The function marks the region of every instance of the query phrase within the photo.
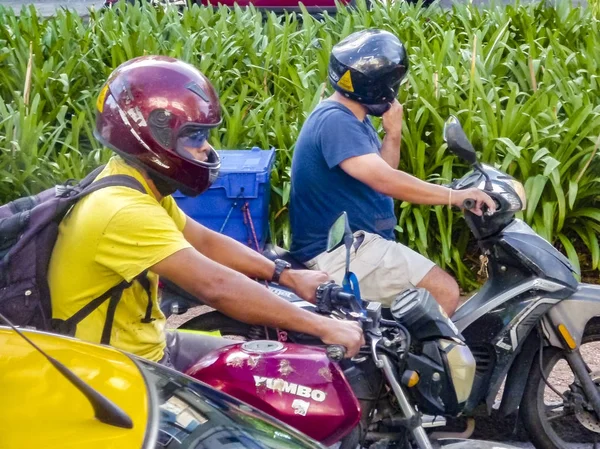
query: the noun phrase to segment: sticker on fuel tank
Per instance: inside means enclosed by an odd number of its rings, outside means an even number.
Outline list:
[[[302,385],[289,382],[279,378],[271,378],[259,376],[254,376],[253,375],[256,387],[264,387],[280,393],[287,393],[292,395],[311,399],[317,402],[323,402],[326,398],[326,393],[321,390],[315,389]]]
[[[279,369],[278,370],[281,375],[285,377],[295,371],[295,369],[293,368],[288,360],[281,360],[279,365]]]
[[[292,403],[292,407],[294,410],[294,414],[304,416],[306,416],[307,413],[310,405],[310,402],[301,400],[302,399],[295,399]]]

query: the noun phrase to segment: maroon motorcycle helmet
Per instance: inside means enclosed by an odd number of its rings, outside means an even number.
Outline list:
[[[113,72],[101,90],[98,98],[95,136],[102,144],[119,154],[132,165],[143,168],[155,183],[161,194],[166,195],[178,190],[189,196],[196,196],[207,190],[218,176],[221,159],[211,146],[205,160],[196,159],[186,148],[206,145],[210,130],[220,124],[222,120],[218,95],[209,80],[198,70],[191,65],[173,58],[160,56],[146,56],[133,59],[122,64]]]

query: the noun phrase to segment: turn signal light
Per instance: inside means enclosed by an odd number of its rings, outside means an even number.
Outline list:
[[[403,373],[401,382],[408,387],[412,387],[418,384],[418,383],[420,379],[419,375],[416,371],[408,370]]]
[[[564,324],[558,324],[558,329],[563,339],[570,349],[575,349],[577,345],[574,339]]]

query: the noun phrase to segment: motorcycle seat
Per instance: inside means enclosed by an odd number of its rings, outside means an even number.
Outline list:
[[[295,259],[293,257],[290,252],[276,245],[271,244],[267,244],[262,254],[269,259],[274,261],[276,259],[282,259],[290,263],[293,269],[307,269],[304,265]]]

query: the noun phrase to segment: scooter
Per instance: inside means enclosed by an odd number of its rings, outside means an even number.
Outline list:
[[[575,433],[575,440],[593,442],[600,431],[600,374],[587,365],[580,352],[580,345],[600,340],[600,286],[579,283],[576,278],[577,273],[570,261],[514,214],[526,207],[525,189],[519,181],[493,167],[479,163],[476,153],[456,118],[452,117],[445,124],[444,135],[449,150],[473,166],[473,170],[451,184],[454,189],[480,188],[490,195],[496,203],[496,213],[478,216],[470,212],[474,202],[466,201],[464,206],[466,222],[476,239],[487,263],[488,279],[481,289],[458,309],[451,320],[462,335],[476,360],[475,382],[463,411],[463,416],[476,416],[480,413],[490,413],[501,385],[506,381],[498,412],[506,416],[519,411],[525,428],[538,449],[565,449]],[[283,333],[237,322],[217,312],[210,312],[183,323],[182,328],[201,330],[220,330],[222,334],[239,335],[249,339],[273,338],[282,340]],[[561,392],[549,382],[548,377],[560,360],[565,360],[573,373],[573,381]],[[301,307],[314,307],[281,287],[272,285],[271,290]],[[274,247],[264,253],[271,258],[284,258],[297,267],[302,267],[281,249]],[[553,390],[559,401],[545,403],[546,389]]]

